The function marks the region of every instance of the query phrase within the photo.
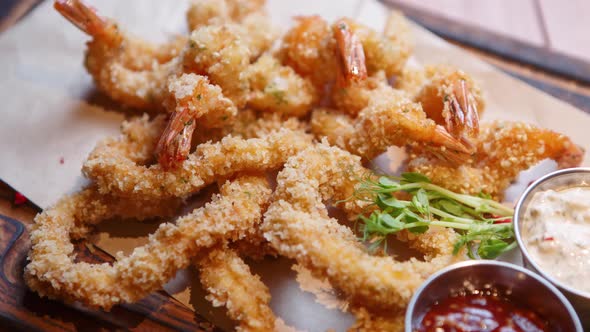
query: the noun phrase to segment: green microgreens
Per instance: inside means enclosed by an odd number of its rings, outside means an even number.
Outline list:
[[[355,198],[370,201],[375,209],[368,215],[359,216],[363,241],[368,241],[373,249],[385,244],[387,235],[406,230],[416,234],[426,232],[431,225],[455,229],[461,235],[453,250],[456,255],[464,246],[469,257],[491,259],[515,247],[512,223],[513,209],[484,196],[475,196],[456,193],[432,183],[426,176],[416,173],[405,173],[398,177],[382,176],[376,180],[369,178],[363,179],[355,192]]]

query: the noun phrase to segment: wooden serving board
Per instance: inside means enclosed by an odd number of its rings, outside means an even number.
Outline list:
[[[39,209],[30,202],[18,205],[14,204],[15,191],[0,181],[0,331],[77,331],[100,330],[174,331],[220,331],[199,314],[194,312],[163,292],[157,292],[134,304],[127,304],[114,307],[110,312],[89,309],[77,304],[67,305],[60,302],[42,298],[28,289],[23,280],[23,271],[30,245],[29,238],[29,229]],[[81,260],[98,263],[114,261],[113,257],[96,247],[88,246],[84,242],[76,244],[76,253]]]

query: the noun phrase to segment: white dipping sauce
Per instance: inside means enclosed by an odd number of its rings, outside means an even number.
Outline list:
[[[523,224],[522,237],[533,261],[546,273],[565,284],[582,291],[590,292],[590,187],[575,187],[559,191],[549,190],[535,194],[529,204],[524,216]]]

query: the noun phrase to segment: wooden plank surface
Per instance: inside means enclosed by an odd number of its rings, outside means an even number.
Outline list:
[[[398,2],[425,10],[452,20],[458,22],[485,29],[535,45],[540,46],[545,45],[545,39],[542,31],[540,28],[535,8],[535,0],[520,0],[516,1],[510,0],[478,1],[468,0],[401,0]]]
[[[541,14],[545,24],[548,35],[550,48],[574,56],[584,59],[590,59],[590,20],[588,16],[590,13],[590,1],[586,0],[569,0],[565,1],[551,0],[537,0],[540,4]]]

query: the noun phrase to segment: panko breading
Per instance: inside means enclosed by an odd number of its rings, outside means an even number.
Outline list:
[[[185,160],[190,152],[192,135],[196,128],[221,128],[232,122],[238,111],[232,101],[224,97],[219,87],[210,84],[206,77],[194,74],[184,74],[178,77],[172,77],[168,84],[169,97],[166,104],[171,116],[166,127],[162,133],[157,145],[156,151],[159,163],[165,169],[173,168]]]
[[[70,302],[79,301],[89,306],[99,307],[107,310],[117,303],[134,302],[159,289],[181,269],[190,265],[191,259],[201,250],[224,242],[243,238],[250,228],[259,223],[270,195],[269,185],[265,177],[245,176],[223,185],[219,195],[215,195],[211,202],[172,223],[162,223],[146,245],[137,248],[128,257],[119,257],[113,265],[76,262],[69,234],[76,225],[90,221],[95,222],[117,215],[124,207],[117,209],[117,205],[127,201],[111,198],[109,204],[105,204],[105,199],[92,187],[70,197],[66,197],[37,216],[31,238],[32,247],[28,257],[30,262],[25,269],[25,281],[30,288],[43,296],[61,299]],[[142,208],[133,211],[154,212],[149,204],[138,203]]]
[[[249,267],[238,255],[235,251],[227,248],[213,249],[205,258],[200,259],[197,263],[203,288],[209,293],[206,298],[215,306],[225,306],[228,310],[228,316],[239,324],[235,331],[273,331],[276,318],[269,306],[270,300],[270,292],[257,275],[252,274]]]
[[[506,122],[498,121],[483,126],[476,142],[476,152],[469,161],[459,166],[447,164],[434,158],[431,154],[420,149],[410,154],[408,169],[413,172],[418,172],[427,176],[435,183],[457,192],[472,194],[486,193],[496,198],[501,198],[505,189],[509,186],[520,173],[547,158],[557,161],[559,168],[575,167],[580,165],[584,155],[584,151],[566,136],[553,131],[518,122]]]
[[[479,119],[483,114],[485,104],[480,87],[468,74],[458,69],[443,65],[429,66],[421,70],[406,70],[396,83],[399,88],[406,91],[412,97],[414,101],[420,103],[428,117],[432,119],[438,124],[444,126],[451,135],[458,138],[464,138],[469,141],[474,140],[479,132]]]
[[[109,310],[113,305],[136,301],[161,288],[178,270],[194,263],[200,270],[200,280],[214,306],[224,305],[240,331],[269,331],[282,326],[270,308],[270,291],[240,257],[259,259],[269,254],[286,256],[324,282],[329,282],[357,320],[349,331],[403,331],[403,313],[412,294],[428,276],[447,265],[466,258],[459,240],[468,241],[464,217],[458,234],[450,220],[455,212],[441,206],[441,191],[417,189],[416,185],[434,187],[422,175],[448,189],[471,194],[488,193],[498,198],[518,173],[545,158],[555,159],[561,167],[578,166],[584,151],[564,135],[520,123],[497,122],[479,127],[484,104],[481,90],[474,79],[459,69],[440,65],[414,70],[405,67],[413,47],[407,22],[401,13],[391,12],[382,34],[350,18],[339,18],[330,24],[318,16],[296,17],[295,24],[280,40],[264,8],[264,0],[193,0],[186,16],[191,34],[157,47],[120,31],[116,23],[101,17],[79,0],[56,0],[55,9],[92,38],[87,47],[85,66],[99,89],[121,105],[163,113],[151,118],[147,115],[122,122],[121,135],[100,141],[85,162],[82,170],[91,183],[84,191],[63,198],[37,216],[31,235],[32,246],[24,276],[28,286],[41,295]],[[119,255],[113,265],[76,262],[72,240],[86,237],[94,225],[112,217],[143,219],[176,214],[186,199],[216,181],[221,187],[209,203],[172,222],[161,224],[145,245],[135,249],[129,256]],[[380,176],[362,167],[394,144],[410,152],[408,170],[422,174],[405,174],[399,182]],[[372,247],[390,235],[417,256],[403,261],[387,255],[387,249],[373,253],[358,237],[358,230]],[[338,208],[348,222],[331,217]],[[418,200],[398,202],[394,194]],[[469,241],[468,246],[484,245],[486,240]],[[344,224],[357,220],[362,223],[353,229]],[[501,219],[482,217],[486,223]],[[460,208],[477,209],[473,204]],[[418,195],[422,190],[426,203]]]
[[[165,90],[167,78],[179,70],[179,57],[186,43],[186,37],[178,37],[170,43],[163,45],[154,45],[122,32],[117,23],[109,19],[98,16],[94,9],[78,0],[58,0],[54,5],[59,12],[85,33],[91,36],[92,40],[88,43],[84,64],[97,86],[112,99],[126,106],[149,110],[154,109],[162,109],[162,102],[165,96]]]
[[[228,136],[216,143],[203,143],[178,168],[168,171],[163,170],[160,165],[143,166],[149,159],[144,159],[146,147],[155,144],[155,136],[151,144],[136,144],[135,140],[139,135],[143,141],[149,140],[151,135],[158,131],[154,127],[162,126],[160,118],[150,122],[146,116],[135,121],[123,123],[123,135],[117,139],[109,138],[98,144],[85,163],[83,169],[86,176],[96,182],[102,193],[111,193],[119,196],[140,197],[144,198],[185,197],[216,181],[240,172],[279,169],[289,156],[305,148],[311,140],[304,132],[282,129],[260,138],[245,139]]]
[[[404,308],[414,291],[428,275],[461,258],[451,254],[455,232],[445,232],[445,236],[434,236],[442,242],[428,240],[417,246],[423,248],[434,245],[437,251],[424,262],[414,259],[404,262],[397,262],[393,258],[372,256],[360,244],[351,230],[329,217],[323,201],[329,199],[335,201],[349,198],[358,182],[366,171],[360,164],[360,158],[337,148],[321,144],[309,148],[290,158],[277,177],[277,187],[273,195],[272,202],[264,217],[263,228],[266,237],[280,254],[295,259],[298,263],[307,268],[317,277],[324,278],[345,294],[353,305],[361,305],[369,309],[384,310],[398,310]],[[359,213],[359,201],[349,200],[342,206],[350,212]],[[449,249],[438,249],[441,244]]]
[[[432,120],[427,118],[420,105],[409,100],[403,94],[396,91],[391,90],[378,98],[375,94],[370,104],[361,111],[356,118],[348,118],[344,115],[332,115],[336,118],[331,119],[330,113],[324,110],[316,115],[312,115],[312,131],[319,137],[328,137],[329,141],[354,154],[361,156],[367,160],[371,160],[393,145],[402,147],[411,143],[417,143],[429,146],[446,148],[453,151],[468,152],[463,142],[454,138],[442,127],[438,125]],[[331,133],[330,130],[337,130]]]
[[[191,31],[203,26],[232,22],[239,23],[249,16],[257,13],[264,12],[265,0],[191,0],[190,6],[186,14],[188,26]]]
[[[307,114],[318,99],[318,94],[311,81],[300,76],[290,67],[281,65],[279,61],[270,55],[262,55],[256,62],[249,67],[248,75],[250,84],[251,91],[248,100],[248,105],[253,108],[258,110],[293,116],[303,116]]]

